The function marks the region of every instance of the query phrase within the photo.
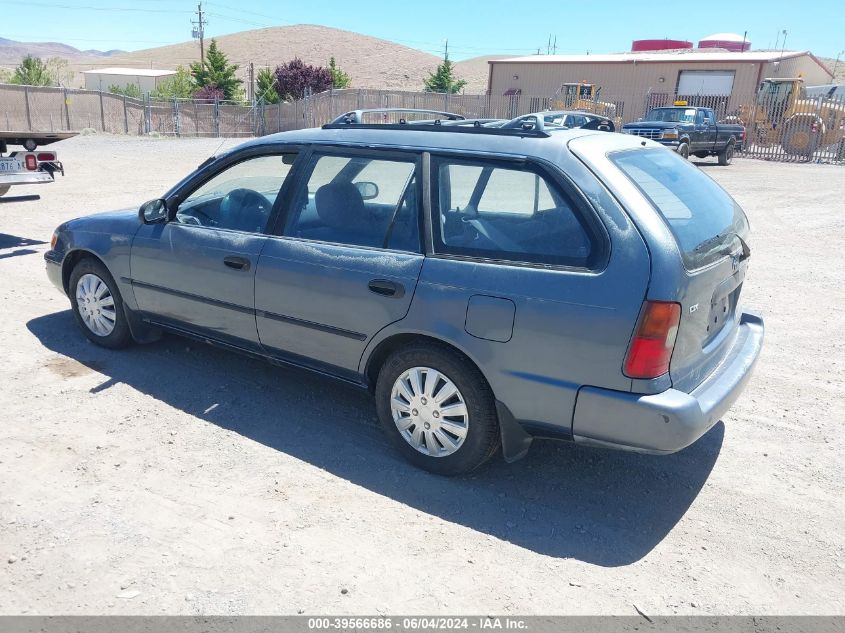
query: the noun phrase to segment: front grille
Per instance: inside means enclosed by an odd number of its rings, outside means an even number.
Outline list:
[[[662,130],[653,128],[636,128],[634,129],[629,129],[625,130],[626,133],[649,139],[656,140],[662,138]]]

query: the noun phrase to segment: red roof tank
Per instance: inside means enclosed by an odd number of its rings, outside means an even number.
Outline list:
[[[643,39],[633,41],[631,49],[632,52],[658,51],[680,49],[689,49],[693,48],[692,42],[683,40],[665,39]]]

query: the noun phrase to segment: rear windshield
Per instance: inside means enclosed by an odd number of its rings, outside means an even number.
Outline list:
[[[748,225],[744,212],[722,188],[695,166],[672,151],[662,148],[652,148],[614,153],[608,156],[644,194],[665,220],[674,236],[683,257],[685,268],[692,270],[707,265],[725,256],[739,247],[739,239],[747,239]]]

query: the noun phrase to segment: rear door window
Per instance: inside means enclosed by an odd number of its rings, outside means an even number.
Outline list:
[[[738,239],[747,239],[748,225],[744,212],[726,192],[700,169],[672,152],[662,148],[648,148],[612,153],[608,157],[642,192],[667,223],[676,241],[687,269],[693,270],[717,261],[737,248]]]
[[[589,268],[594,266],[603,251],[594,229],[570,196],[541,170],[525,165],[443,158],[433,160],[434,243],[436,252],[498,260]]]
[[[404,160],[384,159],[372,156],[315,153],[306,169],[305,175],[294,194],[292,208],[288,215],[284,234],[292,237],[340,244],[416,252],[420,251],[418,206],[417,201],[416,156]]]

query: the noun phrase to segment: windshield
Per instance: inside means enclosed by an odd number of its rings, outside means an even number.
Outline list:
[[[657,108],[650,111],[645,120],[652,121],[675,122],[694,123],[696,110],[693,108],[686,109],[682,108]]]
[[[718,260],[739,248],[744,248],[743,241],[747,238],[748,224],[744,212],[724,190],[698,168],[671,151],[660,148],[617,152],[609,157],[623,173],[637,186],[666,221],[676,241],[688,270],[694,270]]]

